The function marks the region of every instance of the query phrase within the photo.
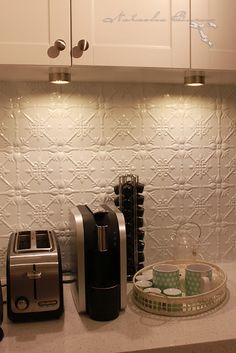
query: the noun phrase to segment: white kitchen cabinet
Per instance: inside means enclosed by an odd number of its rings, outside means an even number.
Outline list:
[[[121,0],[117,1],[105,0],[72,0],[72,65],[86,65],[119,66],[144,67],[177,68],[188,68],[190,64],[190,40],[189,17],[189,0]],[[79,50],[78,43],[81,39],[89,42],[89,48],[85,51]]]
[[[144,68],[168,68],[197,69],[236,70],[236,42],[234,36],[236,29],[235,15],[236,11],[236,0],[120,0],[116,1],[106,0],[20,0],[0,0],[0,65],[0,78],[13,76],[16,71],[11,69],[11,64],[22,68],[31,66],[30,77],[35,71],[35,66],[43,66],[46,71],[48,67],[59,66],[69,66],[87,68],[96,76],[92,70],[99,66],[105,68],[110,66],[112,68],[133,67],[133,76],[138,77],[138,81],[150,81],[152,77],[149,72],[144,71],[137,74],[135,67]],[[80,47],[80,43],[89,45],[84,51]],[[58,39],[62,40],[57,48],[55,44]],[[40,80],[40,72],[36,77]],[[191,14],[191,29],[190,26],[190,12]]]
[[[236,42],[235,38],[236,28],[236,22],[235,18],[236,12],[236,0],[191,0],[191,68],[227,70],[236,70]]]
[[[0,0],[0,64],[33,65],[71,65],[70,48],[70,0],[16,0]],[[58,50],[54,44],[58,39],[62,39],[65,43],[65,50]]]

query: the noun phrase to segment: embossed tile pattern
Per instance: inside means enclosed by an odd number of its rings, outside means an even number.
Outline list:
[[[78,203],[97,204],[113,198],[113,187],[118,181],[118,176],[127,173],[137,174],[145,185],[145,251],[147,264],[172,257],[175,252],[173,235],[182,223],[191,221],[199,224],[202,231],[199,256],[212,261],[236,258],[236,86],[208,86],[201,88],[191,88],[180,85],[74,83],[66,87],[56,87],[46,83],[15,83],[1,82],[0,87],[0,247],[2,260],[6,245],[6,237],[14,230],[48,228],[57,230],[62,234],[68,230],[68,208]],[[68,236],[62,236],[63,249],[67,248]],[[64,254],[64,260],[69,261],[68,256]]]

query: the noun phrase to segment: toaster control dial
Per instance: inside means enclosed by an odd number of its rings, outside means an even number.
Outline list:
[[[16,299],[15,305],[17,309],[22,311],[27,309],[29,305],[29,304],[28,300],[24,297],[20,297]]]

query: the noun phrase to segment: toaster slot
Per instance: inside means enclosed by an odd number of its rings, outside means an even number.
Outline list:
[[[17,251],[22,250],[30,249],[31,247],[31,235],[29,231],[24,231],[26,232],[19,232],[17,238],[16,245],[16,249]]]
[[[34,252],[46,250],[49,251],[53,250],[53,238],[51,232],[46,230],[37,230],[35,231],[21,231],[17,233],[16,234],[16,239],[14,243],[14,249],[15,253]]]
[[[36,247],[40,249],[49,249],[51,248],[51,244],[49,234],[47,231],[36,231]]]

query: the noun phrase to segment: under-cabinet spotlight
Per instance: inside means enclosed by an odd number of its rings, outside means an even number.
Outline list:
[[[67,84],[71,82],[71,73],[69,72],[50,72],[49,75],[49,82],[55,84]]]
[[[189,72],[191,73],[186,73],[184,77],[184,84],[188,86],[201,86],[205,84],[205,74],[202,72]]]

